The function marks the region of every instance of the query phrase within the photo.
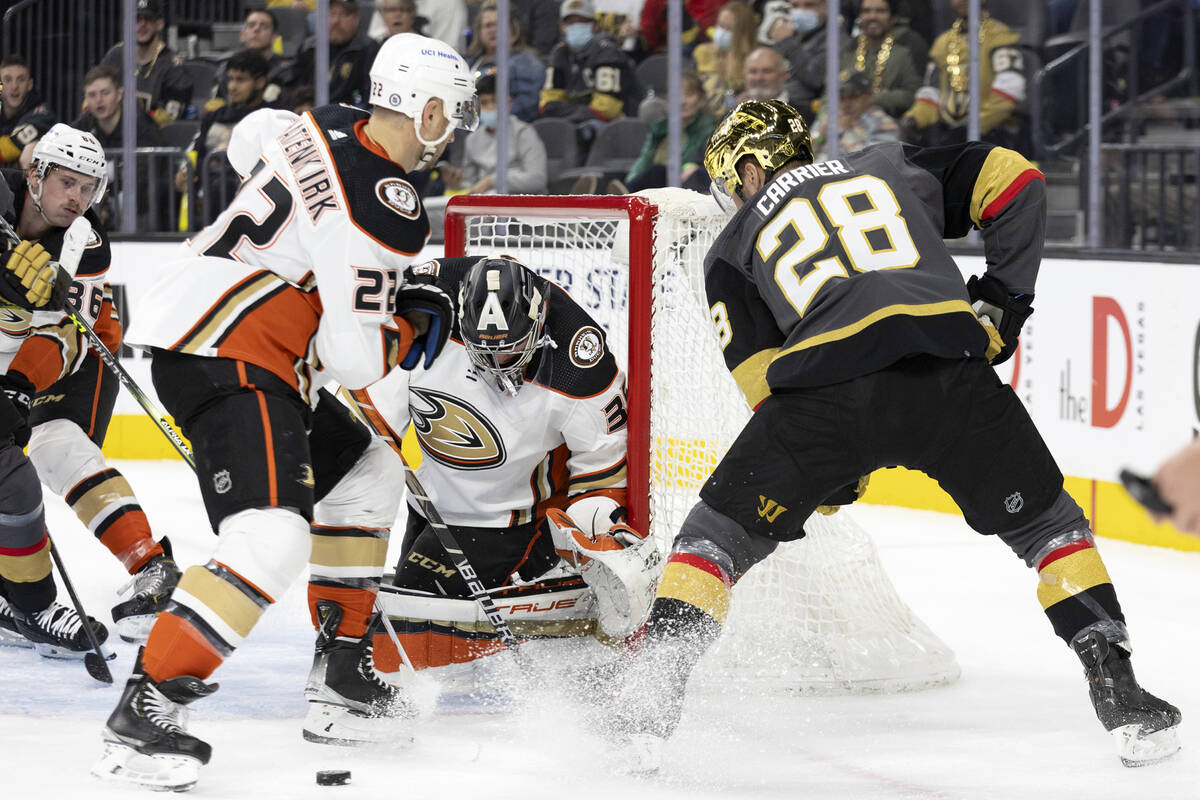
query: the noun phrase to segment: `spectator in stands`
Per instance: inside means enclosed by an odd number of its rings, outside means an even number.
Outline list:
[[[442,167],[442,176],[449,190],[464,190],[469,194],[493,193],[497,160],[495,133],[498,114],[504,112],[497,100],[495,76],[489,73],[477,79],[476,88],[481,108],[479,128],[466,137],[463,166],[461,170],[450,167]],[[546,192],[548,181],[546,148],[534,128],[510,113],[508,135],[508,192],[515,194],[537,194]]]
[[[708,40],[707,31],[715,25],[719,9],[724,4],[722,0],[683,0],[683,29],[681,33],[681,40],[686,52],[690,52],[693,47]],[[665,51],[667,40],[667,25],[668,19],[667,0],[645,0],[640,19],[640,30],[646,54]]]
[[[589,144],[599,126],[619,117],[635,115],[643,94],[636,78],[632,61],[608,38],[595,32],[595,11],[591,0],[565,0],[560,8],[561,26],[565,41],[556,46],[552,54],[546,84],[540,95],[539,116],[565,118],[577,124],[582,141]]]
[[[274,107],[265,98],[269,64],[259,53],[244,49],[230,57],[225,65],[225,91],[228,102],[203,115],[197,135],[192,144],[190,157],[195,170],[194,179],[198,185],[209,155],[226,149],[234,126],[250,113],[264,107]],[[175,176],[176,189],[181,193],[187,191],[187,169],[181,168]],[[229,178],[234,187],[238,183],[236,173],[231,169],[220,169],[220,174]],[[206,219],[212,219],[227,203],[222,203],[216,207],[210,207]],[[227,164],[222,160],[221,168]],[[228,200],[230,193],[222,199]]]
[[[965,141],[969,110],[969,45],[966,34],[968,0],[950,0],[958,17],[949,29],[937,37],[932,47],[924,84],[917,93],[916,100],[901,120],[902,138],[909,142],[926,146],[934,146]],[[1018,45],[1019,35],[1003,23],[989,16],[986,11],[986,0],[979,0],[983,8],[980,26],[980,65],[979,84],[984,95],[980,100],[980,135],[983,140],[1022,152],[1028,152],[1028,126],[1017,110],[1025,98],[1026,87],[1022,55]]]
[[[708,111],[716,118],[722,118],[736,103],[737,97],[744,88],[744,62],[755,45],[755,16],[750,6],[740,0],[731,0],[720,9],[711,42],[699,45],[693,52],[693,57],[705,89]]]
[[[182,58],[167,46],[161,37],[165,24],[161,0],[138,0],[135,38],[136,42],[136,89],[139,106],[150,114],[155,122],[162,125],[182,118],[191,102],[193,91],[192,79],[182,66]],[[100,61],[101,65],[111,66],[120,73],[123,67],[123,41],[113,46]]]
[[[415,0],[381,0],[375,4],[376,14],[380,24],[378,32],[373,20],[370,32],[381,44],[386,38],[399,33],[416,33],[424,35],[423,27],[424,19],[418,17]]]
[[[118,149],[123,146],[121,73],[109,65],[101,64],[88,71],[84,77],[84,95],[86,111],[70,123],[71,127],[93,134],[106,151]],[[149,175],[147,159],[139,155],[137,191],[139,227],[145,230],[165,229],[165,220],[157,215],[161,210],[160,206],[151,203]],[[138,107],[135,132],[137,147],[161,147],[166,145],[161,129],[145,109]],[[97,212],[106,226],[114,227],[115,202],[120,192],[114,188],[105,197]],[[120,163],[115,163],[114,153],[106,152],[110,164],[120,173]],[[169,169],[158,173],[165,176],[169,185]]]
[[[424,35],[441,41],[451,46],[460,53],[465,52],[466,46],[467,11],[466,0],[417,0],[417,14],[427,20],[424,26]]]
[[[795,81],[791,80],[789,64],[777,50],[770,47],[763,46],[755,49],[747,56],[744,66],[744,89],[737,101],[777,99],[790,104],[799,109],[795,99],[800,90]]]
[[[708,191],[708,178],[703,166],[704,150],[709,137],[716,126],[716,121],[705,108],[706,98],[700,77],[691,71],[681,74],[679,111],[681,118],[682,133],[681,152],[681,182],[684,187],[702,191]],[[649,126],[641,152],[625,177],[624,185],[609,186],[609,193],[624,194],[650,188],[667,186],[668,138],[668,121],[664,119]]]
[[[359,32],[360,19],[358,3],[354,0],[330,0],[328,8],[329,68],[329,102],[363,106],[368,100],[370,87],[369,70],[379,48],[378,43]],[[314,78],[316,37],[310,37],[299,50],[289,86],[293,87],[313,83]]]
[[[276,19],[268,9],[252,8],[246,12],[239,40],[244,52],[252,52],[261,56],[267,63],[266,84],[262,97],[266,103],[278,104],[284,101],[282,88],[289,78],[290,60],[275,52],[274,43],[277,33]],[[228,59],[217,72],[212,98],[221,102],[209,101],[204,108],[205,112],[215,111],[228,99],[226,95]]]
[[[9,54],[0,61],[0,167],[19,167],[22,152],[29,148],[58,121],[55,115],[41,99],[35,90],[32,75],[27,63],[19,54]]]
[[[876,104],[871,75],[861,71],[842,71],[839,93],[839,119],[838,128],[839,150],[841,154],[856,152],[879,142],[897,141],[899,137],[899,124]],[[821,110],[811,130],[815,161],[825,160],[828,155],[829,117],[826,109]]]
[[[544,61],[548,61],[552,50],[561,40],[559,25],[560,7],[558,0],[510,0],[510,17],[518,20],[528,42]]]
[[[792,0],[790,19],[793,35],[775,43],[774,48],[787,59],[795,88],[788,102],[800,111],[807,121],[811,122],[815,112],[814,104],[824,94],[826,71],[826,26],[828,19],[828,0]],[[845,52],[851,47],[851,40],[843,30],[840,34],[840,52]]]
[[[315,108],[315,92],[313,86],[304,84],[296,87],[291,93],[290,100],[290,105],[293,112],[297,114],[302,114]]]
[[[850,48],[842,51],[840,60],[842,71],[864,72],[871,76],[874,104],[892,117],[899,117],[911,107],[917,90],[921,85],[921,77],[913,62],[913,55],[902,40],[916,38],[916,34],[909,30],[897,27],[892,9],[899,0],[863,0],[859,14],[859,25],[862,31]]]
[[[510,18],[509,91],[512,97],[512,114],[525,122],[533,122],[538,116],[539,94],[545,82],[546,68],[535,54],[525,46],[519,24],[515,18]],[[496,0],[486,0],[480,8],[474,29],[475,35],[466,56],[474,74],[484,74],[495,70],[498,33],[498,16]]]
[[[637,62],[645,56],[640,31],[640,19],[643,0],[596,0],[597,25],[599,32],[606,34],[615,41],[619,48]]]
[[[757,30],[756,40],[759,45],[773,46],[782,42],[784,47],[793,50],[799,47],[798,42],[791,41],[794,31],[791,19],[791,7],[790,0],[771,0],[764,5],[759,26]]]

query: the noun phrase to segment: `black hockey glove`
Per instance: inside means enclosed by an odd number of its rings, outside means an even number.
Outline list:
[[[0,375],[0,391],[4,395],[0,402],[0,441],[11,436],[17,446],[23,448],[29,441],[31,431],[28,421],[32,399],[36,391],[34,386],[25,376],[18,372],[11,371],[5,375]]]
[[[455,318],[454,304],[449,296],[437,285],[434,276],[414,274],[410,269],[405,271],[404,280],[397,289],[395,301],[396,315],[401,316],[412,311],[429,316],[429,324],[425,333],[416,336],[412,345],[399,365],[403,370],[415,369],[424,354],[424,365],[427,370],[443,349],[449,337]]]
[[[990,322],[999,341],[993,336],[993,346],[989,346],[988,353],[990,364],[1000,364],[1009,359],[1019,344],[1019,336],[1024,323],[1033,311],[1032,304],[1033,294],[1011,295],[1001,281],[985,273],[983,276],[972,276],[967,283],[968,294],[974,311],[981,320]]]
[[[0,296],[5,302],[27,310],[37,310],[45,308],[58,309],[63,307],[72,279],[51,257],[50,253],[37,243],[25,240],[20,242],[14,247],[0,256],[4,268],[0,282]]]

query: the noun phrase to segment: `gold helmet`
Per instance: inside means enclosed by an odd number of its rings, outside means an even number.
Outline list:
[[[733,197],[740,189],[741,180],[737,172],[737,164],[744,156],[752,156],[767,173],[772,173],[786,163],[794,159],[812,160],[813,156],[809,131],[803,119],[795,108],[781,101],[772,99],[763,101],[753,100],[742,102],[723,120],[710,137],[706,146],[704,164],[712,180],[712,192],[722,207],[729,211],[733,208]]]

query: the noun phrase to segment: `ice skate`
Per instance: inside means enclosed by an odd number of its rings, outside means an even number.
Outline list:
[[[92,649],[81,619],[73,609],[56,602],[43,611],[28,613],[16,609],[4,598],[0,596],[0,645],[34,648],[42,657],[66,659],[81,659]],[[107,637],[107,628],[90,616],[89,620],[98,642],[103,643]],[[116,654],[105,654],[108,659],[114,658]]]
[[[166,606],[171,593],[179,580],[181,573],[172,558],[167,540],[163,538],[162,543],[166,552],[152,557],[118,592],[121,601],[112,608],[112,616],[117,633],[123,641],[134,643],[144,643],[158,615]]]
[[[99,761],[92,767],[92,774],[102,780],[139,786],[161,791],[186,791],[196,784],[200,767],[211,758],[211,746],[186,732],[187,704],[213,693],[219,687],[191,676],[181,676],[157,683],[144,674],[140,650],[134,668],[116,708],[109,717],[103,735],[105,750]]]
[[[373,659],[373,636],[380,619],[378,613],[372,617],[362,639],[353,639],[334,635],[342,616],[342,609],[333,602],[321,601],[316,605],[321,628],[318,634],[313,666],[305,690],[309,709],[303,727],[303,736],[307,741],[327,744],[344,745],[408,743],[412,739],[407,722],[416,716],[415,706],[405,692],[385,682],[375,670]]]
[[[1109,642],[1100,631],[1090,631],[1072,644],[1084,666],[1091,699],[1100,723],[1113,735],[1122,764],[1129,767],[1145,766],[1167,758],[1179,750],[1178,727],[1182,715],[1177,708],[1145,691],[1137,682],[1132,669],[1129,652],[1118,643]]]

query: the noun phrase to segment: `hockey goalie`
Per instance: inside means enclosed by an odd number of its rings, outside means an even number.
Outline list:
[[[458,322],[444,354],[427,370],[396,371],[370,388],[344,394],[371,428],[397,449],[410,422],[422,451],[418,479],[515,634],[522,638],[592,634],[618,639],[633,633],[646,615],[662,560],[653,540],[624,524],[627,410],[623,374],[608,348],[603,330],[565,291],[510,256],[437,259],[411,268],[407,281],[432,281],[458,302]],[[473,661],[502,647],[416,500],[410,497],[401,558],[378,599],[414,669],[438,667]],[[355,568],[314,561],[309,603],[354,603],[353,593],[366,591]],[[399,669],[401,656],[390,637],[377,628],[372,631],[376,667],[385,673]]]

